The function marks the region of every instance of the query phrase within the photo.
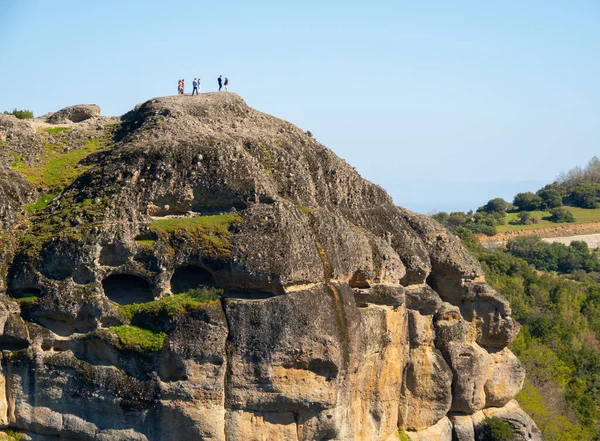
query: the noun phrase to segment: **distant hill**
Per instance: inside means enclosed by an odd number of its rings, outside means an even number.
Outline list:
[[[523,192],[516,194],[512,202],[508,202],[501,198],[494,198],[475,211],[446,213],[440,212],[433,215],[434,219],[453,231],[459,228],[464,228],[480,235],[493,236],[499,233],[522,231],[519,235],[535,234],[539,231],[550,236],[558,234],[577,234],[576,230],[564,225],[596,224],[586,228],[585,232],[600,232],[600,160],[595,156],[585,167],[577,167],[558,176],[554,182],[543,187],[536,192]]]

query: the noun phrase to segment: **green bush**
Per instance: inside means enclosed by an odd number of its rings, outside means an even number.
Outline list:
[[[541,207],[545,210],[549,210],[553,208],[559,207],[563,205],[562,197],[560,193],[557,189],[553,188],[545,188],[538,191],[537,194],[541,199],[542,201]]]
[[[28,110],[19,110],[15,108],[12,112],[4,111],[4,114],[11,115],[13,115],[19,119],[30,119],[34,118],[34,115],[32,111]]]
[[[525,192],[519,193],[515,196],[513,203],[518,208],[523,211],[533,211],[537,210],[541,207],[542,203],[541,197],[531,192]]]
[[[515,436],[514,432],[509,424],[496,417],[492,417],[484,419],[481,425],[478,441],[510,441],[514,440]]]
[[[509,204],[504,199],[500,198],[496,198],[489,201],[483,206],[477,210],[488,213],[496,213],[505,212],[509,208]]]
[[[550,221],[558,223],[570,223],[575,222],[576,219],[570,210],[564,207],[558,207],[550,210],[551,215],[549,218]]]
[[[586,184],[577,186],[571,191],[568,197],[569,203],[574,206],[584,208],[588,208],[593,209],[598,207],[597,199],[598,186],[590,183],[591,184]]]
[[[531,214],[526,211],[522,211],[517,214],[517,224],[522,225],[529,225],[533,223]]]

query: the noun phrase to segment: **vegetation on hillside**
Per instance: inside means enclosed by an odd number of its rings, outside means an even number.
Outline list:
[[[501,292],[511,303],[513,315],[524,327],[511,348],[526,366],[527,378],[523,391],[517,397],[522,407],[536,422],[548,441],[599,441],[600,437],[600,289],[597,255],[578,242],[568,247],[561,244],[546,244],[537,239],[523,238],[512,241],[506,251],[489,251],[484,249],[470,230],[460,226],[455,231],[483,266],[489,283]]]
[[[56,142],[46,144],[44,152],[41,156],[40,161],[30,164],[25,163],[20,156],[15,156],[13,161],[12,168],[23,173],[30,182],[40,188],[46,188],[61,189],[69,185],[79,176],[91,166],[81,165],[80,161],[92,153],[107,146],[104,139],[93,138],[88,140],[81,148],[64,151],[64,144],[60,139]]]
[[[477,438],[478,441],[511,441],[515,439],[515,434],[509,424],[496,417],[483,419],[480,432]]]
[[[2,112],[7,115],[12,115],[18,118],[19,119],[30,119],[34,118],[34,115],[32,111],[28,110],[19,110],[15,108],[10,112],[6,111]]]
[[[600,159],[594,157],[584,168],[578,167],[559,176],[555,182],[544,187],[535,193],[529,192],[518,193],[514,198],[512,204],[500,198],[493,198],[476,211],[447,213],[443,212],[434,214],[433,217],[453,232],[459,226],[480,234],[493,235],[499,232],[511,230],[536,229],[563,223],[584,223],[600,221]]]

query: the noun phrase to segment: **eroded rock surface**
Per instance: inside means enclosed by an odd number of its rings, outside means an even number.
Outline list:
[[[67,108],[50,116],[52,122],[66,122],[67,127],[56,130],[39,121],[27,122],[0,116],[3,141],[0,162],[0,190],[0,240],[7,244],[0,252],[0,366],[0,426],[25,433],[23,439],[118,440],[299,440],[391,440],[404,430],[412,440],[474,441],[481,421],[490,414],[506,420],[523,439],[542,439],[536,427],[513,399],[525,378],[522,365],[506,347],[519,333],[507,300],[485,283],[482,270],[457,239],[429,218],[395,206],[383,189],[363,179],[346,163],[294,125],[251,109],[234,93],[152,99],[117,120],[99,116],[95,109]],[[56,157],[68,158],[78,159],[66,173],[70,182],[44,173]],[[26,205],[49,193],[53,196],[25,209]]]

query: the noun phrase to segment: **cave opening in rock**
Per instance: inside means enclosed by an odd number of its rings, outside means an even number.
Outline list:
[[[213,277],[209,271],[197,266],[189,265],[177,268],[171,279],[171,290],[173,294],[177,294],[204,287],[212,287],[216,285]]]
[[[8,293],[10,297],[16,298],[41,297],[42,293],[41,289],[36,287],[21,287],[16,289],[10,289]]]
[[[104,279],[102,283],[104,292],[109,299],[119,304],[124,305],[135,303],[142,303],[154,300],[154,296],[148,282],[143,278],[127,274],[115,274]]]

